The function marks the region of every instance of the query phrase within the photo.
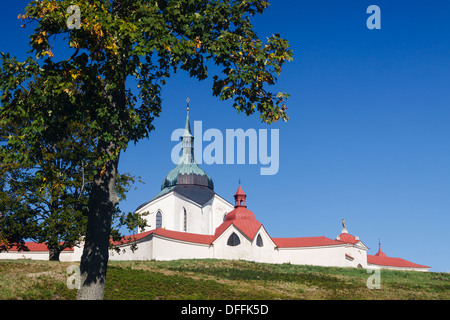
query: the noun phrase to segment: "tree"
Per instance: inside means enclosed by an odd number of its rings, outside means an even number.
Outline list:
[[[5,79],[12,79],[12,82],[2,82],[0,86],[4,92],[0,114],[0,179],[2,187],[0,191],[0,212],[2,212],[1,231],[3,237],[9,239],[8,244],[26,250],[23,239],[28,238],[40,243],[45,242],[49,250],[49,260],[58,260],[61,251],[79,244],[85,234],[87,219],[87,201],[95,170],[92,164],[94,157],[95,137],[91,135],[91,129],[84,124],[89,122],[84,119],[76,119],[73,114],[79,97],[83,95],[82,90],[75,89],[70,96],[60,86],[60,77],[53,81],[49,81],[48,71],[53,72],[54,68],[41,69],[32,61],[20,63],[6,55],[2,55],[1,73]],[[126,193],[134,181],[133,177],[122,173],[116,186],[120,198],[124,199]],[[127,223],[122,212],[117,209],[113,218],[120,221],[112,232],[116,240],[120,235],[117,229]],[[48,92],[45,101],[39,100],[43,92]],[[35,75],[27,82],[23,80],[31,77],[30,72]],[[37,101],[28,97],[39,97]]]
[[[283,92],[273,93],[266,88],[274,84],[284,62],[292,58],[292,53],[286,40],[274,33],[264,44],[257,36],[250,21],[252,15],[261,14],[269,4],[262,0],[162,0],[156,1],[134,0],[82,0],[77,2],[80,14],[80,28],[72,28],[68,20],[73,18],[72,12],[66,13],[71,1],[42,0],[31,2],[22,18],[29,23],[38,23],[29,41],[37,59],[45,57],[44,67],[55,72],[44,80],[51,81],[60,78],[61,89],[69,96],[73,91],[69,76],[79,81],[83,94],[79,97],[76,116],[88,115],[89,126],[93,131],[96,138],[96,160],[94,164],[97,172],[94,178],[88,202],[88,221],[85,246],[80,266],[82,287],[78,293],[78,299],[102,299],[106,276],[111,219],[118,200],[115,189],[120,152],[126,149],[129,142],[136,142],[145,137],[154,129],[152,121],[161,112],[161,89],[172,73],[182,70],[198,80],[212,78],[213,95],[223,100],[233,99],[233,108],[248,115],[258,111],[262,120],[269,124],[280,119],[287,121],[285,100],[289,95]],[[52,46],[58,35],[64,35],[69,47],[73,48],[73,53],[62,65],[52,62],[56,59]],[[137,80],[138,86],[136,94],[126,85],[131,76]],[[218,72],[210,76],[208,66],[213,64]]]
[[[14,92],[13,98],[9,100],[3,94],[0,124],[0,173],[3,183],[0,193],[0,209],[4,215],[2,233],[7,235],[15,229],[20,229],[20,239],[29,238],[41,243],[46,241],[50,254],[50,260],[59,260],[59,253],[66,248],[76,245],[85,231],[86,217],[83,213],[84,205],[87,200],[89,184],[85,183],[90,172],[81,159],[87,159],[90,147],[89,133],[85,131],[82,125],[71,120],[70,113],[63,114],[60,110],[74,106],[69,101],[65,101],[51,83],[42,81],[45,72],[41,70],[41,76],[36,76],[28,83],[13,82],[21,85],[20,89],[4,91],[10,93]],[[5,55],[2,56],[2,75],[9,75],[10,80],[14,75],[26,76],[28,69],[40,70],[32,62],[21,64]],[[46,102],[27,99],[32,96],[40,96],[43,91],[53,92]],[[52,122],[51,127],[45,124]]]

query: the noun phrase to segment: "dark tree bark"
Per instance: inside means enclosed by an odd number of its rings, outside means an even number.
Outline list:
[[[83,254],[81,260],[80,266],[81,278],[81,286],[77,296],[77,300],[102,300],[104,296],[104,291],[109,253],[110,230],[111,226],[113,212],[118,200],[115,190],[115,186],[118,163],[118,157],[114,160],[107,162],[103,170],[97,173],[88,205],[89,215]],[[101,143],[100,150],[101,151],[111,155],[115,147],[111,141],[110,143]]]
[[[114,132],[114,138],[107,141],[101,139],[98,143],[98,154],[108,159],[102,168],[98,168],[88,202],[88,222],[83,253],[80,264],[81,286],[77,296],[77,300],[103,300],[109,254],[109,248],[112,218],[115,208],[119,201],[115,188],[118,171],[119,153],[120,148],[115,141],[122,139],[120,128],[120,119],[119,122],[109,124],[107,132]],[[110,92],[105,86],[105,96],[109,102],[110,114],[120,114],[120,111],[125,109],[126,103],[125,87],[126,83],[126,74],[125,70],[127,59],[126,51],[123,47],[117,60],[114,56],[106,62],[106,68],[111,71],[111,78],[106,79],[106,83],[113,83],[117,86]],[[113,12],[117,13],[120,0],[114,4]]]
[[[59,248],[49,248],[49,261],[60,261],[60,257],[61,249]]]

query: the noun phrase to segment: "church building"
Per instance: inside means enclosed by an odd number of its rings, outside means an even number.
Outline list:
[[[356,236],[349,233],[344,220],[340,234],[332,239],[324,236],[310,237],[279,238],[271,237],[267,229],[247,207],[246,195],[240,184],[234,195],[234,205],[214,192],[214,183],[210,176],[199,167],[194,158],[194,139],[191,133],[188,108],[184,132],[182,136],[182,154],[178,165],[163,179],[159,193],[136,209],[147,221],[148,228],[141,233],[125,237],[123,242],[112,243],[119,251],[110,250],[110,260],[153,260],[198,259],[239,259],[265,263],[288,263],[295,264],[376,269],[381,268],[403,270],[428,271],[430,267],[418,264],[399,258],[389,257],[379,249],[376,255],[367,255],[368,247]],[[18,251],[14,249],[0,253],[0,259],[15,259],[26,258],[48,260],[48,253],[45,244],[27,243],[29,251]],[[83,250],[81,246],[64,250],[59,258],[63,261],[79,261]],[[137,250],[131,251],[131,244],[137,243]]]
[[[184,132],[182,136],[182,154],[178,165],[172,170],[167,175],[163,180],[161,186],[161,191],[149,201],[144,203],[136,209],[137,213],[146,214],[147,224],[153,229],[163,228],[170,230],[198,234],[202,234],[209,235],[214,234],[215,230],[224,220],[225,214],[231,211],[234,207],[233,205],[214,192],[214,183],[210,176],[199,167],[194,158],[193,137],[191,133],[189,117],[189,110],[187,110],[187,115]]]

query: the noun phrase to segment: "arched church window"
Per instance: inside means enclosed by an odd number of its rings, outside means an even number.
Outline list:
[[[161,228],[162,226],[162,214],[159,210],[156,215],[156,228]]]
[[[240,244],[240,240],[238,236],[233,232],[228,239],[227,244],[229,246],[236,246]]]
[[[260,234],[258,234],[256,241],[256,245],[259,247],[263,247],[263,242],[262,238]]]
[[[184,223],[183,228],[184,232],[187,232],[187,212],[185,208],[183,208],[184,210]]]

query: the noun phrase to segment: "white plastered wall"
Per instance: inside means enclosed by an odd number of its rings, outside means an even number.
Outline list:
[[[49,252],[47,251],[35,251],[31,252],[23,251],[10,251],[8,252],[1,252],[0,255],[0,260],[9,259],[22,259],[41,260],[49,260]],[[70,253],[64,253],[68,254],[68,257],[70,257]],[[60,258],[62,255],[61,253]],[[70,261],[72,260],[67,260]]]
[[[212,200],[212,217],[211,234],[215,234],[215,229],[221,225],[223,223],[225,215],[236,208],[233,205],[221,197],[216,194],[215,194]]]
[[[213,251],[211,247],[207,244],[201,244],[176,240],[158,236],[159,235],[155,235],[152,240],[153,244],[153,258],[157,260],[165,260],[188,259],[206,259],[213,258]]]
[[[179,231],[184,232],[184,209],[186,209],[187,217],[187,228],[186,232],[192,233],[213,235],[216,229],[223,221],[224,215],[234,209],[234,206],[219,196],[215,194],[210,201],[201,206],[193,201],[174,192],[170,192],[146,205],[135,212],[142,214],[148,213],[145,217],[149,226],[144,231],[148,231],[156,228],[156,215],[159,210],[162,214],[162,227],[169,230]]]
[[[176,193],[172,193],[173,201],[173,212],[166,212],[166,216],[173,215],[173,224],[164,226],[167,229],[176,231],[185,232],[184,227],[184,209],[186,209],[187,219],[186,223],[187,227],[186,232],[200,234],[208,234],[203,225],[203,220],[208,217],[203,216],[203,211],[201,206],[193,201],[180,195]]]
[[[367,268],[367,249],[368,249],[361,241],[353,245],[351,244],[347,244],[345,252],[347,254],[353,258],[353,260],[351,260],[345,259],[345,265],[343,266],[352,267],[358,267],[359,265],[363,268]]]
[[[240,260],[238,259],[260,262],[272,262],[274,251],[274,244],[263,228],[260,228],[253,239],[249,239],[248,237],[232,224],[213,242],[214,250],[214,258],[221,259],[229,259]],[[233,232],[239,237],[240,244],[236,246],[229,246],[227,243],[229,238]],[[259,234],[261,236],[263,243],[262,247],[257,246],[256,241]]]
[[[335,245],[333,246],[307,247],[283,248],[278,248],[276,255],[276,263],[286,263],[306,265],[334,266],[345,267],[345,245]]]
[[[145,237],[146,238],[136,242],[137,248],[134,252],[131,250],[131,244],[119,246],[121,252],[117,253],[114,249],[109,251],[109,260],[121,261],[140,260],[149,260],[153,259],[153,245],[152,236]]]
[[[144,231],[148,231],[156,228],[156,215],[159,210],[162,214],[162,227],[170,230],[174,230],[174,196],[173,192],[171,192],[153,201],[146,205],[142,208],[136,211],[136,212],[144,215],[144,217],[147,221],[147,226]]]

